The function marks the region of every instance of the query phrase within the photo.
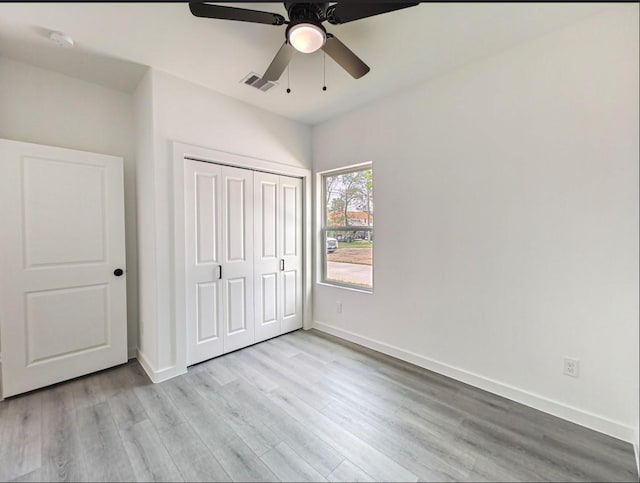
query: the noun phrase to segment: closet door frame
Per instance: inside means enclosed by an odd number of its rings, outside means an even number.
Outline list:
[[[173,257],[173,269],[174,279],[173,290],[174,310],[171,327],[175,342],[176,369],[179,373],[186,371],[187,363],[186,285],[185,272],[185,216],[184,187],[185,159],[218,164],[232,167],[249,169],[298,178],[302,178],[303,244],[303,272],[302,295],[303,330],[311,328],[312,251],[311,246],[312,235],[311,194],[312,173],[310,169],[291,166],[276,162],[177,142],[172,142],[173,178]]]

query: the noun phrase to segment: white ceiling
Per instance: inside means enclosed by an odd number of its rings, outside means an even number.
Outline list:
[[[279,85],[264,93],[239,82],[250,72],[263,73],[284,40],[284,27],[192,17],[186,3],[117,3],[0,3],[0,54],[79,78],[131,92],[143,74],[147,65],[292,119],[313,124],[476,59],[507,49],[519,43],[562,27],[611,6],[606,3],[423,3],[418,6],[338,26],[326,25],[327,29],[346,44],[372,68],[362,79],[354,80],[327,56],[326,61],[326,83],[328,90],[323,92],[323,53],[295,54],[290,67],[291,94],[286,94],[287,72],[283,74]],[[75,49],[61,49],[46,39],[51,30],[62,31],[72,36],[76,44]],[[231,5],[286,14],[282,3],[244,3]]]

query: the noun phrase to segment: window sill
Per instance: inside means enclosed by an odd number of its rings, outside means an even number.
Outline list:
[[[366,289],[357,288],[349,286],[331,283],[329,282],[316,282],[316,284],[322,286],[335,288],[342,289],[355,292],[371,295],[373,295],[373,289],[368,290]]]

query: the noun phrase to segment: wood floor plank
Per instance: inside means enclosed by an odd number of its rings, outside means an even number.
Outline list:
[[[282,409],[274,405],[265,397],[265,393],[260,390],[248,382],[243,380],[239,380],[225,386],[220,391],[220,395],[227,400],[241,411],[248,413],[249,416],[269,425],[274,421],[279,421],[286,417]]]
[[[134,361],[114,367],[100,373],[97,376],[105,398],[107,400],[121,393],[130,391],[131,389],[144,387],[152,384],[140,366]]]
[[[302,331],[298,331],[293,333],[287,338],[287,342],[296,347],[302,352],[306,353],[315,358],[328,362],[332,362],[340,360],[344,354],[339,346],[335,345],[323,345],[308,339],[307,334],[302,333]]]
[[[284,417],[272,420],[270,427],[278,437],[290,447],[322,476],[326,478],[332,472],[345,460],[339,451],[317,436],[314,433],[297,421],[285,415]]]
[[[94,405],[76,410],[77,425],[80,442],[80,453],[84,463],[83,467],[85,472],[83,480],[88,481],[110,481],[114,482],[135,480],[135,475],[112,416],[107,402],[101,402]]]
[[[286,371],[291,371],[297,374],[304,374],[305,383],[312,384],[324,376],[324,372],[314,363],[310,363],[308,359],[314,359],[306,353],[302,352],[291,357],[286,356],[280,352],[278,346],[271,346],[267,344],[263,344],[255,348],[270,359],[281,368]],[[277,387],[277,382],[273,387]]]
[[[293,395],[277,390],[269,396],[274,402],[287,410],[290,415],[338,450],[348,459],[352,461],[366,472],[376,479],[386,481],[416,481],[418,477],[376,449],[342,428],[324,415]]]
[[[7,405],[3,415],[2,434],[0,440],[0,481],[7,481],[41,468],[41,425],[42,391],[38,391],[15,397],[1,403]]]
[[[229,445],[239,438],[227,423],[222,416],[213,411],[207,401],[185,377],[171,379],[161,384],[162,388],[205,444],[214,452]]]
[[[372,477],[367,474],[361,469],[348,460],[344,460],[328,477],[328,481],[333,482],[371,482],[375,481]]]
[[[277,337],[268,340],[263,343],[265,344],[277,347],[280,353],[285,357],[291,357],[296,355],[300,353],[300,350],[289,342],[289,335]]]
[[[173,461],[180,472],[183,479],[190,482],[219,481],[232,481],[213,454],[188,423],[184,422],[178,424],[159,433],[160,438],[167,449]]]
[[[124,390],[116,394],[107,400],[113,417],[118,429],[123,430],[148,419],[147,414],[135,392],[132,390]]]
[[[542,439],[542,444],[548,449],[568,454],[580,461],[588,460],[590,464],[607,469],[607,478],[621,481],[625,481],[633,478],[637,470],[634,466],[633,462],[628,456],[628,442],[621,446],[620,441],[612,438],[608,441],[598,438],[576,438],[576,434],[570,435],[566,432],[552,431],[545,429]]]
[[[240,482],[267,481],[279,481],[275,475],[250,449],[239,437],[229,441],[228,445],[220,447],[213,452],[215,456],[232,480]]]
[[[469,417],[461,425],[454,438],[455,443],[460,446],[466,446],[470,452],[477,452],[492,460],[500,460],[499,466],[514,474],[527,474],[529,481],[588,481],[588,477],[580,469],[567,466],[542,452],[542,446],[533,441],[519,437],[515,432],[507,430],[489,422],[481,419]],[[530,450],[524,449],[530,446]]]
[[[270,391],[278,387],[278,383],[273,378],[258,371],[254,364],[247,360],[241,352],[231,353],[224,357],[228,364],[228,367],[237,374],[245,379],[262,391]]]
[[[285,443],[283,442],[260,457],[262,460],[281,481],[286,482],[319,482],[327,480],[294,451]]]
[[[81,377],[70,382],[76,410],[80,410],[105,401],[107,398],[102,386],[101,381],[107,377],[104,372]]]
[[[237,380],[239,376],[231,369],[229,367],[224,357],[219,357],[202,363],[197,366],[202,368],[208,371],[221,386]]]
[[[331,395],[315,389],[308,379],[305,378],[302,372],[299,373],[289,365],[285,364],[280,364],[272,359],[269,354],[254,346],[246,352],[244,356],[256,362],[258,370],[263,372],[268,375],[278,378],[279,388],[285,388],[295,393],[307,403],[318,409],[319,409],[336,400]]]
[[[152,424],[149,420],[145,420],[120,431],[124,446],[132,466],[136,481],[152,481],[165,482],[183,481],[182,477]]]
[[[215,411],[230,427],[251,449],[258,457],[267,452],[277,445],[280,441],[274,433],[261,421],[253,415],[250,407],[250,403],[245,406],[243,402],[237,401],[231,402],[223,397],[215,390],[211,390],[207,383],[207,379],[211,378],[210,374],[204,373],[193,374],[189,380],[194,384],[198,391],[207,401],[211,410]]]
[[[135,393],[144,409],[147,416],[152,422],[157,431],[162,432],[173,428],[185,422],[184,416],[177,409],[171,400],[165,393],[159,385],[144,385],[134,389]]]
[[[41,473],[41,469],[37,469],[28,473],[15,478],[9,481],[13,483],[29,483],[33,482],[50,481],[45,478],[43,478]]]
[[[85,464],[82,457],[80,437],[78,431],[74,405],[70,385],[58,385],[42,393],[43,400],[42,405],[42,463],[39,477],[45,481],[82,481],[85,474]]]
[[[325,406],[332,403],[347,400],[351,401],[355,403],[366,400],[369,406],[373,407],[381,411],[391,412],[392,413],[399,409],[404,401],[400,401],[395,397],[390,398],[371,391],[362,380],[352,380],[351,377],[339,376],[330,371],[327,376],[321,379],[314,384],[314,388],[332,397],[332,400],[328,402]]]
[[[416,475],[422,481],[459,481],[467,476],[476,459],[466,451],[461,451],[450,443],[448,436],[425,431],[392,415],[381,419],[373,414],[365,415],[364,407],[351,407],[346,405],[326,407],[322,412],[339,425],[370,445],[377,448],[383,453]]]

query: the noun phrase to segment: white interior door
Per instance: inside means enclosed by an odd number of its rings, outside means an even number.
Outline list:
[[[223,304],[224,310],[223,339],[224,353],[229,352],[254,343],[254,335],[253,244],[253,171],[223,166],[222,170],[223,190],[222,202],[223,238],[222,248],[223,256],[221,279],[223,284]]]
[[[189,365],[223,354],[222,322],[223,318],[222,295],[222,283],[220,279],[222,243],[221,217],[222,209],[222,166],[189,160],[185,160],[185,256],[186,268],[185,272],[187,320],[187,357]]]
[[[127,358],[123,167],[122,158],[0,139],[0,215],[1,222],[0,324],[3,396],[7,397],[126,362]],[[117,277],[116,269],[124,272]]]
[[[281,236],[281,256],[283,263],[281,274],[282,279],[281,300],[282,315],[281,320],[281,333],[287,332],[301,328],[303,323],[302,308],[302,185],[302,179],[284,176],[280,176]]]
[[[280,176],[261,172],[254,172],[254,218],[255,222],[254,253],[255,322],[255,341],[258,342],[281,334],[281,310],[280,306],[282,278],[281,273],[280,190]]]

